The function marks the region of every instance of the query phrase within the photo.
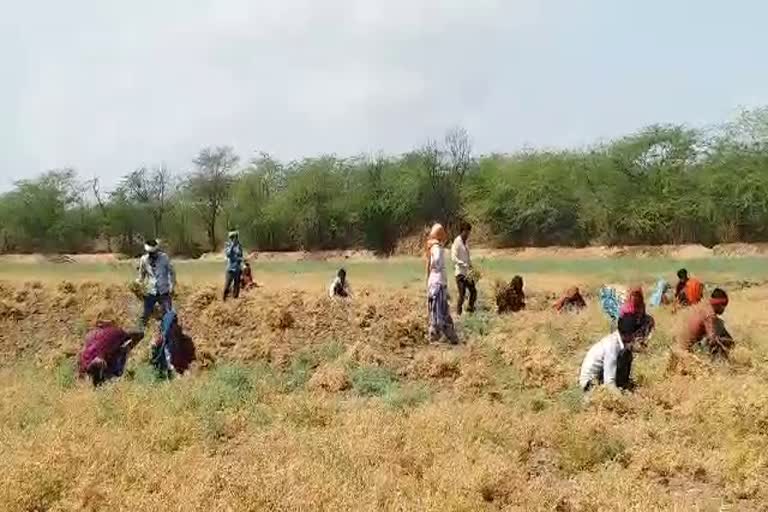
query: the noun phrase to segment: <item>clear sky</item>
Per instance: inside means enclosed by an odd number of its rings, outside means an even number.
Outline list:
[[[174,171],[183,171],[202,146],[232,144],[244,159],[262,150],[284,159],[328,153],[346,155],[379,150],[396,154],[438,137],[449,127],[462,124],[471,133],[477,152],[510,151],[524,147],[578,146],[619,135],[658,121],[702,126],[727,120],[739,106],[768,105],[768,2],[753,0],[341,0],[0,0],[0,188],[53,167],[74,166],[84,178],[99,176],[110,183],[135,167],[166,162]]]

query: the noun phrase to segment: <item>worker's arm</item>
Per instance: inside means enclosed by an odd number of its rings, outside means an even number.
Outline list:
[[[176,276],[175,269],[169,257],[166,255],[167,261],[167,268],[169,283],[170,284],[169,291],[172,294],[176,286]]]
[[[138,273],[137,282],[143,284],[145,281],[147,277],[147,273],[145,265],[144,259],[143,257],[139,259],[138,269]]]

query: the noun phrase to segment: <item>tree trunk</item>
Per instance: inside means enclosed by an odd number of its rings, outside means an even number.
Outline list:
[[[212,216],[209,222],[208,233],[209,239],[209,243],[211,251],[214,252],[217,250],[216,243],[216,237],[215,228],[216,220],[215,216]]]

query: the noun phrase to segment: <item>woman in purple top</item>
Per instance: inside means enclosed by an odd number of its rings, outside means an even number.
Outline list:
[[[128,353],[143,337],[143,333],[139,331],[127,332],[111,323],[101,322],[86,335],[84,347],[79,357],[78,366],[80,376],[89,375],[95,387],[109,379],[121,376],[124,370]]]

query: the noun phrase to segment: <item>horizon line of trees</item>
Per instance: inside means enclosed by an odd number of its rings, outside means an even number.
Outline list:
[[[496,246],[656,244],[748,242],[768,241],[768,107],[742,111],[736,119],[713,130],[699,130],[680,125],[654,125],[623,137],[583,149],[553,150],[523,150],[515,153],[474,156],[469,134],[462,128],[451,128],[441,142],[433,141],[397,157],[382,154],[340,158],[332,155],[282,162],[263,152],[244,163],[230,146],[205,147],[193,158],[191,170],[176,174],[163,165],[138,168],[124,175],[114,190],[103,190],[98,179],[81,180],[74,169],[53,169],[34,179],[17,181],[13,189],[0,196],[0,252],[89,252],[103,250],[137,254],[145,237],[161,238],[169,252],[193,256],[218,249],[228,229],[239,229],[245,245],[261,251],[366,248],[386,256],[392,253],[403,238],[420,233],[424,226],[438,220],[453,228],[460,220],[470,220]]]

